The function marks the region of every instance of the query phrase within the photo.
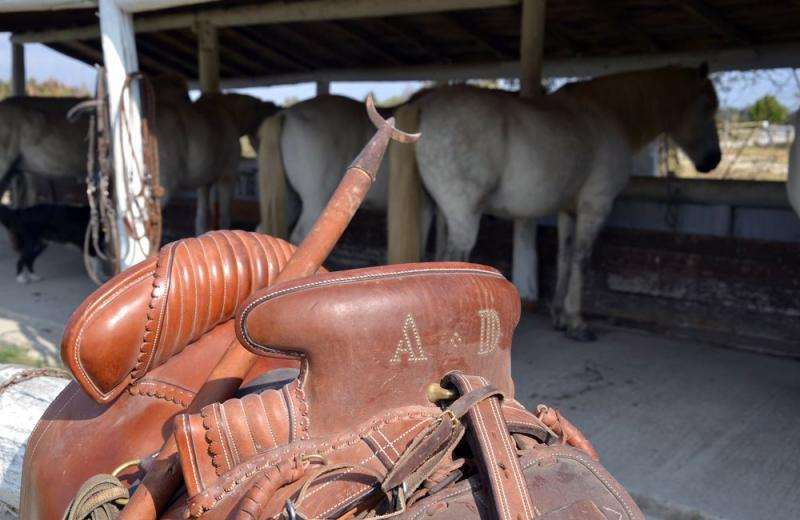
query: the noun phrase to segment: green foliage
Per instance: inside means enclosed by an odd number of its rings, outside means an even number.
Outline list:
[[[781,104],[773,95],[765,95],[754,103],[748,110],[751,120],[756,121],[767,121],[771,123],[784,123],[788,120],[789,110]]]
[[[11,364],[26,365],[38,367],[44,366],[43,365],[42,361],[33,357],[24,350],[18,347],[14,346],[0,344],[0,364]]]
[[[88,89],[84,84],[79,87],[66,85],[55,79],[50,79],[42,81],[38,81],[34,79],[26,80],[26,94],[29,96],[70,97],[85,97],[91,95]],[[11,87],[10,82],[0,81],[0,100],[11,95]]]

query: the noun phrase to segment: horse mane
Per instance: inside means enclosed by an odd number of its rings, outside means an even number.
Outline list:
[[[713,86],[707,76],[694,67],[667,66],[662,68],[620,73],[568,84],[559,89],[554,95],[566,95],[579,101],[591,103],[603,110],[613,114],[619,121],[625,132],[629,142],[634,149],[639,149],[673,126],[686,112],[692,102],[699,96],[710,96],[712,103],[717,104],[717,99]]]

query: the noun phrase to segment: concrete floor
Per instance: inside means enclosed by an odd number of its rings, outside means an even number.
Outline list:
[[[576,343],[551,330],[545,317],[526,313],[516,333],[513,363],[518,399],[531,408],[541,402],[557,407],[591,439],[608,469],[633,493],[650,518],[675,519],[723,518],[732,520],[761,518],[800,519],[800,362],[711,347],[699,342],[682,341],[619,329],[599,328],[599,340],[591,344]],[[14,257],[4,233],[0,233],[0,342],[22,345],[50,361],[58,360],[56,346],[69,315],[95,287],[83,271],[79,251],[52,244],[36,264],[44,281],[21,287],[14,280]]]

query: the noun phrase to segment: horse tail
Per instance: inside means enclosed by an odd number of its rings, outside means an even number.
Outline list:
[[[287,212],[287,182],[281,148],[281,139],[284,117],[281,112],[264,120],[258,131],[259,139],[259,145],[257,154],[258,162],[258,177],[260,216],[261,220],[258,231],[275,237],[288,239]]]
[[[416,146],[392,142],[389,147],[389,186],[387,216],[388,247],[387,254],[389,263],[419,262],[424,254],[424,244],[422,244],[422,207],[425,196],[417,165]],[[419,125],[420,109],[416,104],[410,103],[401,107],[394,113],[397,127],[409,132],[417,132]]]

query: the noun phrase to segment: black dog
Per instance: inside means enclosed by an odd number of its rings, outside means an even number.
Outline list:
[[[82,248],[86,231],[90,217],[90,209],[86,206],[40,205],[19,209],[13,209],[0,205],[0,222],[8,231],[13,247],[18,254],[17,269],[17,280],[20,284],[40,279],[34,272],[33,264],[37,257],[45,250],[47,241],[75,244]]]

